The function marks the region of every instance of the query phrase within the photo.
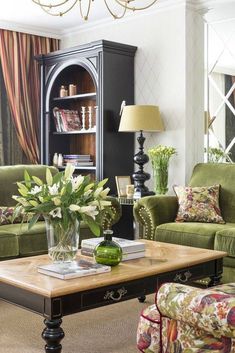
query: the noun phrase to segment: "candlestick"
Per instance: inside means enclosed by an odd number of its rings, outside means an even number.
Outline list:
[[[82,119],[82,127],[81,131],[85,131],[86,130],[85,125],[85,121],[86,107],[84,106],[81,107]]]
[[[89,130],[92,130],[92,106],[88,106],[88,110],[89,122]]]

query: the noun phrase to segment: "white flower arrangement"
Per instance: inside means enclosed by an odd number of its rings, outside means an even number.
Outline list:
[[[98,236],[100,233],[100,229],[102,221],[102,216],[105,210],[111,206],[111,202],[105,199],[109,192],[109,188],[103,188],[108,179],[97,182],[91,180],[89,176],[73,176],[74,166],[68,165],[64,172],[59,172],[53,176],[49,168],[46,169],[46,181],[45,183],[36,176],[30,176],[25,169],[23,182],[17,182],[19,195],[12,196],[17,202],[15,213],[16,217],[19,213],[34,214],[30,220],[29,229],[37,222],[40,216],[48,219],[56,225],[59,223],[62,229],[66,230],[71,222],[84,220],[93,233]]]

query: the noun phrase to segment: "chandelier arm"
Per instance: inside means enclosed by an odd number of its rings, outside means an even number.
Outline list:
[[[63,5],[70,1],[71,0],[62,0],[61,2],[54,4],[45,4],[40,2],[42,1],[38,0],[33,0],[31,1],[38,5],[42,7],[46,7],[51,8],[58,7]]]
[[[57,3],[53,4],[49,3],[44,3],[45,0],[32,0],[33,3],[40,6],[43,11],[50,15],[55,16],[61,16],[67,13],[79,2],[80,13],[81,17],[85,20],[87,20],[90,12],[91,7],[91,3],[95,0],[88,0],[87,10],[85,14],[84,14],[82,6],[82,1],[85,2],[82,0],[57,0]],[[135,3],[136,0],[113,0],[114,2],[123,8],[123,13],[120,15],[116,15],[112,10],[109,5],[107,0],[104,0],[105,5],[107,9],[114,19],[121,19],[125,14],[127,10],[133,10],[131,11],[139,10],[143,10],[148,8],[158,1],[159,0],[151,0],[151,2],[147,5],[143,7],[138,7],[130,6],[131,2]],[[62,11],[59,11],[59,9],[53,13],[53,9],[55,8],[59,8],[61,6],[65,5],[69,6],[66,10]],[[70,1],[73,1],[72,5],[68,5],[72,2]]]
[[[48,14],[52,16],[62,16],[69,12],[76,4],[78,0],[74,0],[74,3],[66,10],[61,12],[57,12],[53,13],[49,11],[51,10],[50,8],[48,9],[41,5],[40,5],[42,10]],[[40,0],[39,1],[40,3]]]
[[[82,19],[87,20],[88,20],[88,18],[90,10],[92,0],[89,0],[89,3],[87,9],[86,15],[83,14],[82,5],[82,0],[76,0],[79,1],[80,14],[81,14]]]
[[[114,13],[110,8],[107,2],[107,0],[104,0],[106,7],[111,15],[112,15],[114,19],[120,19],[124,17],[125,13],[126,13],[127,7],[126,7],[122,5],[122,7],[124,7],[123,13],[120,15],[118,15],[114,14]]]
[[[116,3],[125,8],[129,10],[135,11],[142,10],[146,9],[150,7],[155,3],[159,0],[153,0],[150,4],[143,7],[139,7],[129,6],[129,3],[132,1],[136,1],[134,0],[114,0]]]

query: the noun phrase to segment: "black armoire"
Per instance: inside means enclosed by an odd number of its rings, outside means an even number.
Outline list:
[[[89,174],[98,180],[109,178],[108,185],[111,189],[111,194],[116,194],[115,176],[133,175],[134,138],[134,134],[118,132],[120,117],[120,107],[123,100],[128,105],[134,104],[134,58],[137,47],[103,40],[99,40],[88,44],[54,52],[47,55],[41,55],[36,58],[40,64],[41,80],[41,102],[40,147],[41,163],[51,165],[55,153],[66,155],[84,155],[91,156],[92,165],[76,167],[76,174]],[[58,117],[54,111],[71,112],[78,112],[82,121],[82,109],[85,109],[85,123],[82,130],[61,129],[58,125]],[[77,92],[61,97],[61,85],[68,88],[70,84],[75,86]],[[90,108],[91,114],[87,113]]]

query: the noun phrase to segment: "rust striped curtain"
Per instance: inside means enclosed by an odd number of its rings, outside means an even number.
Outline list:
[[[59,44],[59,40],[0,29],[0,57],[5,85],[9,104],[17,135],[19,142],[25,154],[31,163],[35,164],[39,162],[39,119],[40,97],[40,80],[38,64],[34,59],[34,55],[45,54],[58,49]]]

